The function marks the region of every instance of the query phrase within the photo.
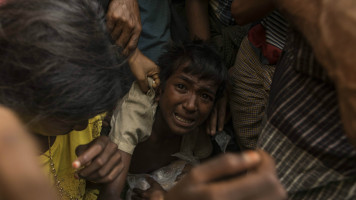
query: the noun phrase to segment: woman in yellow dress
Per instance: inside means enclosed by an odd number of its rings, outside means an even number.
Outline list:
[[[106,112],[113,110],[122,93],[122,70],[126,65],[120,64],[123,60],[118,54],[117,48],[111,43],[104,19],[104,14],[96,1],[82,0],[71,1],[43,0],[19,0],[17,1],[8,1],[0,9],[0,103],[14,110],[26,125],[30,133],[34,135],[40,150],[40,161],[45,171],[49,176],[61,199],[119,199],[120,194],[115,190],[117,179],[123,167],[117,145],[112,142],[105,136],[100,136],[103,121]]]

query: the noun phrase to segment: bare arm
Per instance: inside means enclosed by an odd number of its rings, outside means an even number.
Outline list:
[[[141,90],[145,93],[149,90],[148,77],[152,77],[154,81],[153,88],[156,88],[159,84],[160,82],[158,74],[159,72],[159,68],[154,62],[144,55],[142,53],[137,47],[129,57],[128,62],[130,66],[131,71],[137,80],[138,83]]]
[[[356,1],[352,0],[339,0],[337,1],[323,0],[308,1],[304,0],[275,0],[276,5],[295,26],[301,31],[311,45],[318,60],[327,71],[330,77],[334,80],[338,94],[338,98],[340,106],[341,115],[347,136],[351,139],[352,143],[356,146],[356,71],[355,65],[356,61],[356,55],[355,51],[356,43]]]
[[[258,0],[235,0],[232,2],[231,9],[231,13],[232,15],[235,19],[237,24],[241,25],[245,25],[252,22],[262,18],[265,16],[274,9],[274,5],[272,1],[273,0],[262,0],[264,1]]]
[[[186,0],[186,11],[189,29],[190,31],[190,35],[191,39],[200,38],[198,39],[206,40],[210,38],[209,20],[208,11],[208,6],[209,0]]]
[[[11,111],[0,106],[0,183],[0,199],[34,200],[54,200],[60,198],[56,198],[55,192],[51,186],[50,182],[44,174],[38,161],[38,150],[35,142],[25,130],[21,123]]]

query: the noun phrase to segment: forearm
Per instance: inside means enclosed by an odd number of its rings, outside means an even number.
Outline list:
[[[244,25],[255,21],[264,17],[265,16],[274,9],[274,5],[272,1],[273,0],[262,0],[264,1],[258,0],[235,0],[232,2],[231,9],[231,13],[234,18],[235,19],[237,24],[242,25]]]
[[[198,38],[204,40],[208,40],[210,37],[209,20],[208,9],[208,5],[209,1],[207,0],[186,0],[186,12],[187,18],[190,34],[191,39],[195,39]]]
[[[131,159],[131,155],[127,153],[120,150],[121,155],[122,157],[122,161],[124,166],[123,170],[119,176],[112,182],[108,184],[101,188],[100,193],[98,200],[119,200],[120,198],[121,193],[125,185],[126,178],[129,170]]]
[[[300,0],[275,0],[276,4],[289,20],[293,24],[301,31],[311,45],[316,57],[326,70],[335,83],[339,100],[341,115],[346,133],[352,140],[354,145],[356,145],[356,70],[354,66],[356,62],[355,50],[356,44],[356,14],[356,2],[352,0],[340,0],[336,1],[324,0],[316,0],[312,1]]]

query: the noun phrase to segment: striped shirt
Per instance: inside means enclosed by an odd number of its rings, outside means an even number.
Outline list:
[[[288,192],[290,199],[308,199],[312,200],[337,199],[356,199],[356,150],[349,142],[345,134],[339,112],[336,90],[332,82],[328,77],[326,72],[316,61],[311,49],[299,33],[292,32],[285,47],[285,52],[276,68],[271,87],[269,103],[266,113],[267,119],[258,142],[258,146],[271,154],[276,162],[277,172],[281,182]]]
[[[279,12],[275,10],[267,16],[261,20],[261,24],[263,25],[266,30],[266,42],[279,48],[279,49],[283,49],[284,45],[286,41],[286,35],[288,28],[288,23],[284,18]]]
[[[231,8],[232,0],[210,0],[209,2],[210,8],[211,8],[213,12],[212,12],[219,20],[222,24],[226,26],[235,24],[235,21],[231,14]]]

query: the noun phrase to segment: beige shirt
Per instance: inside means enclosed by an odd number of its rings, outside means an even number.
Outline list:
[[[140,89],[136,81],[134,82],[130,90],[119,103],[118,107],[115,111],[111,120],[112,129],[109,135],[110,139],[117,144],[119,149],[128,153],[132,154],[137,144],[146,140],[151,134],[152,128],[157,107],[157,102],[154,101],[155,93],[152,88],[145,94]],[[191,134],[183,136],[180,152],[173,155],[188,161],[194,162],[207,157],[212,153],[212,145],[208,135],[201,133]],[[152,84],[152,79],[148,79],[151,86]]]

